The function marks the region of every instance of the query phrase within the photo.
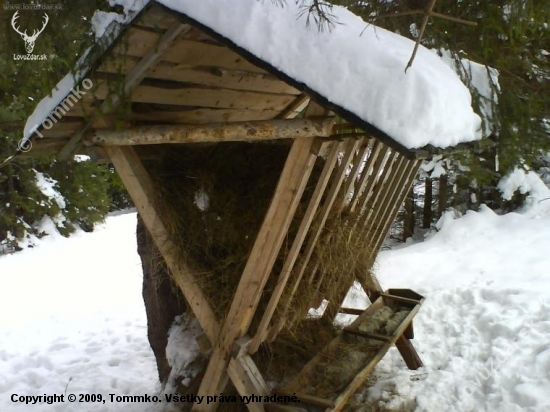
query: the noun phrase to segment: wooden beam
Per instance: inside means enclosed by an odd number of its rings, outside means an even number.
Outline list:
[[[350,213],[353,213],[360,199],[366,200],[370,194],[374,183],[378,178],[379,173],[384,164],[389,148],[385,146],[380,142],[376,141],[371,153],[363,170],[359,181],[355,187],[353,196],[348,206]],[[364,192],[365,196],[361,196]]]
[[[208,338],[212,342],[216,340],[219,330],[219,326],[214,314],[206,298],[197,283],[190,268],[185,265],[180,258],[181,253],[176,245],[172,240],[155,206],[156,197],[153,183],[150,177],[133,148],[106,147],[105,150],[116,169],[157,247],[167,264],[172,274],[173,278],[185,297],[190,308],[196,317]]]
[[[271,392],[252,359],[247,355],[237,358],[233,358],[229,361],[228,374],[237,390],[241,396],[246,397],[253,395],[260,396],[269,396]],[[264,402],[251,401],[246,404],[247,408],[251,412],[264,412]]]
[[[282,315],[278,323],[274,325],[269,334],[269,341],[273,341],[284,326],[286,313],[287,313],[291,302],[296,292],[307,267],[321,233],[339,192],[340,188],[348,170],[348,168],[357,148],[359,141],[352,139],[348,139],[345,143],[345,148],[344,155],[338,168],[333,178],[332,183],[317,217],[318,224],[310,234],[308,242],[300,260],[300,264],[296,267],[298,271],[291,291],[288,299],[285,303],[285,306],[282,310]]]
[[[334,122],[334,117],[327,117],[323,118],[314,118],[300,119],[256,121],[232,123],[220,123],[200,125],[176,125],[146,126],[122,130],[97,130],[91,140],[92,144],[103,145],[112,145],[116,146],[186,143],[216,142],[233,141],[258,141],[274,139],[285,139],[315,137],[328,137],[331,133],[331,128]]]
[[[361,146],[353,164],[353,167],[351,171],[344,184],[344,188],[341,199],[338,206],[340,211],[344,208],[347,201],[349,195],[356,184],[356,179],[358,178],[362,165],[367,161],[367,157],[371,157],[368,155],[373,152],[374,147],[372,147],[378,143],[375,139],[363,142],[362,148]],[[367,175],[369,173],[364,173]]]
[[[222,377],[227,367],[232,346],[235,340],[242,336],[247,332],[267,281],[304,190],[316,160],[316,155],[312,153],[314,138],[295,139],[283,170],[272,201],[263,222],[247,262],[230,308],[211,356],[198,392],[198,396],[208,396],[221,391]],[[210,411],[216,409],[217,403],[206,404],[194,404],[193,411]]]
[[[417,173],[421,163],[421,161],[407,161],[408,163],[406,169],[401,178],[396,186],[400,189],[395,191],[392,196],[397,198],[392,199],[392,207],[386,210],[381,220],[383,223],[382,229],[375,230],[375,235],[371,244],[373,253],[378,253],[378,251],[381,247],[387,233],[396,216],[408,190],[411,186],[415,176]]]
[[[191,26],[186,25],[176,22],[163,35],[155,46],[150,48],[146,55],[145,55],[126,77],[124,87],[124,94],[128,95],[136,85],[137,86],[143,79],[149,70],[159,62],[163,55],[173,44],[179,36],[186,31],[190,30]],[[59,160],[66,160],[76,151],[82,140],[92,124],[98,120],[102,115],[114,112],[121,102],[121,97],[117,94],[111,94],[101,105],[98,111],[96,111],[88,123],[68,141],[58,154]]]
[[[249,349],[251,354],[255,353],[258,349],[260,345],[265,339],[267,331],[278,304],[289,279],[301,249],[326,188],[335,165],[337,163],[340,147],[339,143],[331,142],[331,148],[309,204],[292,245],[290,250],[287,256],[277,282],[261,320],[256,333]]]
[[[282,119],[289,118],[293,118],[297,116],[301,110],[303,110],[310,101],[308,96],[305,94],[301,94],[284,109],[277,117]]]

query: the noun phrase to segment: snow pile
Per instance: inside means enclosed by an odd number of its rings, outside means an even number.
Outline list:
[[[429,144],[444,147],[480,138],[480,119],[472,110],[469,91],[452,70],[427,48],[420,47],[413,65],[405,74],[404,70],[414,47],[413,41],[367,23],[344,8],[335,6],[330,10],[339,23],[330,31],[320,32],[315,28],[306,27],[307,14],[293,1],[287,1],[284,8],[268,1],[242,0],[235,2],[212,0],[159,0],[165,6],[183,13],[214,30],[296,80],[302,82],[334,103],[350,111],[379,128],[406,147],[415,148]]]
[[[64,209],[66,206],[66,202],[63,196],[59,192],[56,188],[58,182],[48,176],[46,176],[42,173],[35,170],[36,179],[36,183],[39,190],[47,197],[54,200],[60,209]]]
[[[550,190],[537,173],[518,168],[516,169],[500,180],[498,187],[501,192],[504,199],[511,200],[515,192],[528,195],[525,206],[521,212],[535,215],[544,213],[550,210]]]
[[[372,124],[408,148],[416,148],[431,144],[441,148],[481,138],[481,120],[472,110],[469,91],[454,72],[436,54],[421,46],[418,51],[413,67],[403,72],[415,46],[411,40],[366,23],[344,8],[335,6],[331,12],[338,23],[329,31],[321,32],[306,25],[307,13],[291,0],[283,8],[269,1],[243,0],[235,2],[212,0],[159,0],[163,5],[185,14],[210,28],[331,101]],[[58,85],[53,96],[40,103],[25,127],[25,139],[30,136],[32,127],[40,123],[61,101],[80,78],[74,79],[70,75]],[[110,13],[97,14],[94,18],[94,26],[97,35],[103,34],[113,21],[121,23],[130,21],[147,2],[146,0],[111,0],[111,5],[120,4],[126,8],[124,17]]]
[[[203,334],[201,327],[196,318],[191,318],[185,315],[181,315],[176,318],[168,333],[168,343],[166,349],[166,355],[168,363],[171,367],[171,373],[167,383],[169,384],[164,390],[167,394],[177,389],[177,383],[174,381],[176,376],[181,376],[185,374],[181,382],[183,386],[189,386],[192,380],[201,370],[193,366],[193,362],[200,356],[200,351],[196,338]]]
[[[447,213],[440,225],[440,231],[422,243],[380,253],[379,275],[384,287],[407,287],[425,295],[427,299],[415,320],[415,338],[413,342],[426,366],[419,371],[408,371],[395,348],[377,367],[378,382],[365,393],[365,398],[382,399],[387,406],[407,406],[418,412],[447,411],[463,412],[468,411],[536,412],[549,411],[550,407],[547,391],[550,386],[550,271],[550,258],[547,252],[550,247],[550,213],[534,215],[511,213],[500,217],[486,207],[481,207],[480,212],[470,212],[458,219],[451,213]]]
[[[99,10],[94,13],[91,21],[92,23],[92,28],[95,35],[96,41],[103,36],[113,22],[116,24],[121,24],[125,23],[125,18],[123,15],[113,12],[104,12]]]

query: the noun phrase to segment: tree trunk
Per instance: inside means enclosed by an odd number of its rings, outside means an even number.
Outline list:
[[[439,181],[438,207],[438,218],[440,218],[445,211],[447,207],[447,192],[448,180],[447,175],[441,175]]]
[[[408,238],[413,236],[414,232],[415,221],[414,206],[414,189],[411,185],[410,191],[405,201],[405,213],[404,222],[403,237],[403,241],[406,241]]]
[[[168,341],[168,332],[173,323],[176,316],[181,315],[187,311],[187,307],[183,295],[170,279],[170,275],[159,253],[141,219],[138,216],[137,234],[138,252],[142,261],[143,273],[143,295],[148,323],[148,338],[156,359],[159,378],[160,382],[165,385],[170,375],[171,369],[166,356],[166,349]]]
[[[432,180],[428,176],[425,180],[425,195],[424,202],[423,219],[423,223],[422,227],[425,229],[429,229],[431,227],[432,215]]]

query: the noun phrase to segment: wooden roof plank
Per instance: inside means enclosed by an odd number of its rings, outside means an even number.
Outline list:
[[[181,38],[168,49],[162,60],[167,62],[180,64],[186,67],[195,67],[200,66],[222,68],[232,70],[239,70],[260,73],[266,73],[265,70],[249,62],[244,58],[227,47],[208,43]],[[128,35],[127,40],[119,43],[113,50],[115,53],[127,56],[138,57],[143,57],[158,41],[160,37],[159,33],[134,26],[128,30]]]
[[[127,94],[138,84],[142,81],[146,74],[148,69],[155,65],[160,59],[162,55],[185,29],[190,27],[177,22],[160,38],[158,43],[154,49],[150,48],[147,53],[126,77],[124,87],[124,93]],[[86,132],[96,117],[113,110],[120,104],[121,100],[119,95],[115,94],[111,94],[107,100],[103,102],[101,106],[94,116],[94,119],[90,122],[69,140],[65,147],[60,151],[58,157],[62,160],[67,160],[79,145]]]
[[[193,67],[186,66],[175,63],[164,62],[160,62],[148,72],[147,78],[181,82],[236,90],[257,91],[266,93],[287,94],[291,94],[298,95],[300,92],[293,87],[283,82],[270,74],[258,73],[217,68]],[[131,70],[138,59],[133,57],[127,57],[119,56],[117,58],[107,61],[98,68],[97,72],[114,74],[121,73],[125,73]]]

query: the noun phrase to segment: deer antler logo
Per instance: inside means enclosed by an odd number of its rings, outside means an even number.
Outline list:
[[[16,28],[16,21],[19,16],[17,11],[16,11],[11,21],[12,26],[15,31],[22,37],[25,42],[25,47],[28,54],[32,53],[35,45],[35,41],[45,28],[48,23],[49,19],[47,13],[44,13],[44,20],[42,28],[39,30],[35,30],[31,36],[27,35],[27,29],[25,32],[21,32],[17,26]]]

